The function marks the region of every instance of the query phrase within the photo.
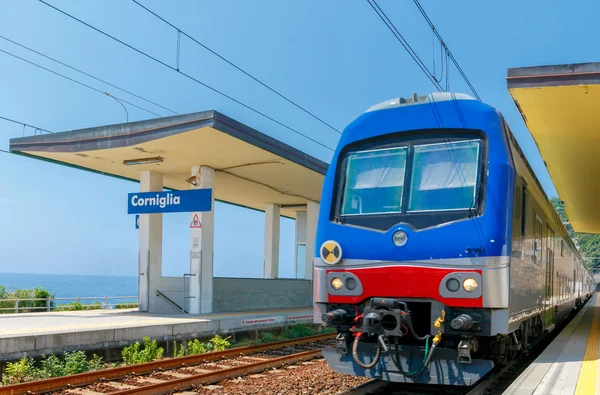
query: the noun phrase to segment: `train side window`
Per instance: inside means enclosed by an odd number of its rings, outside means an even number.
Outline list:
[[[527,189],[526,185],[523,185],[523,188],[521,194],[521,203],[520,207],[521,211],[521,235],[525,235],[526,231],[526,213]],[[541,230],[540,232],[540,239],[541,237]]]
[[[535,231],[534,244],[534,262],[538,264],[542,264],[542,253],[543,249],[542,240],[543,240],[542,236],[543,226],[542,220],[536,215]]]
[[[515,193],[515,205],[514,210],[515,218],[518,220],[522,219],[521,218],[521,204],[522,206],[521,188],[517,186]]]
[[[565,256],[564,255],[564,242],[565,241],[561,240],[561,257]]]

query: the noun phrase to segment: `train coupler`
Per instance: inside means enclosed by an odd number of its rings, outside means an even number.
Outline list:
[[[336,352],[339,354],[343,355],[347,355],[348,353],[348,344],[346,336],[347,336],[347,333],[339,333],[336,338]]]
[[[462,338],[459,343],[457,352],[458,350],[457,362],[461,363],[470,364],[471,364],[472,361],[471,356],[471,349],[473,348],[471,340],[467,338]]]

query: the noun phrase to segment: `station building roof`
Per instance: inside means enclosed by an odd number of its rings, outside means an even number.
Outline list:
[[[575,231],[587,233],[600,233],[600,211],[599,207],[600,187],[600,63],[585,63],[508,69],[507,79],[508,89],[537,145],[561,200],[565,202],[566,212]]]
[[[215,184],[213,192],[217,200],[263,211],[268,203],[281,204],[281,215],[294,218],[296,212],[310,201],[319,202],[324,175],[327,169],[327,164],[309,155],[215,111],[201,112],[141,121],[11,139],[10,151],[15,153],[135,181],[140,181],[140,170],[152,170],[163,173],[164,188],[179,190],[191,189],[186,180],[190,177],[192,166],[205,165],[215,169]]]

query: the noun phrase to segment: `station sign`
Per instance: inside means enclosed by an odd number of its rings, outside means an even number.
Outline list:
[[[212,189],[208,188],[204,189],[198,189],[182,191],[171,191],[155,192],[133,193],[128,194],[128,214],[151,214],[164,213],[187,212],[204,212],[212,210]]]

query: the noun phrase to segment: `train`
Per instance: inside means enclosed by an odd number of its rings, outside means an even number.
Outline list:
[[[597,285],[552,205],[502,114],[491,106],[463,93],[438,92],[427,95],[393,99],[374,105],[344,128],[324,179],[317,226],[314,267],[314,322],[337,330],[336,345],[323,350],[323,356],[334,372],[394,382],[471,386],[491,371],[528,350],[592,297]]]

